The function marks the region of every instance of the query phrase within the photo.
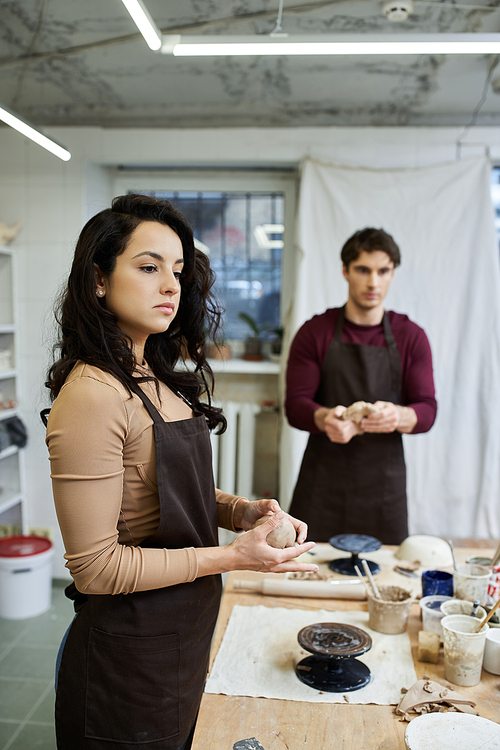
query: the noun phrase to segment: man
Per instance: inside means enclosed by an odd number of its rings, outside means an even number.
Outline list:
[[[306,322],[298,332],[292,344],[287,370],[286,413],[291,426],[311,432],[289,513],[309,523],[309,537],[320,543],[340,533],[371,534],[387,544],[398,544],[408,535],[406,491],[406,473],[401,433],[426,433],[434,423],[437,407],[434,388],[430,347],[425,332],[405,315],[384,311],[383,303],[400,260],[399,249],[391,236],[381,229],[367,228],[349,238],[341,251],[344,276],[348,283],[348,298],[344,307],[330,309]],[[358,423],[340,418],[346,408],[357,400],[373,403],[379,410]]]

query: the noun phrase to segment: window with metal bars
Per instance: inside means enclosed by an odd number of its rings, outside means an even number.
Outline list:
[[[237,316],[240,311],[251,316],[259,328],[272,330],[280,328],[280,312],[284,215],[284,194],[280,192],[201,192],[150,190],[142,190],[137,192],[169,200],[184,214],[192,226],[198,247],[208,253],[216,278],[215,292],[224,310],[224,334],[227,339],[244,339],[249,333],[249,326]]]

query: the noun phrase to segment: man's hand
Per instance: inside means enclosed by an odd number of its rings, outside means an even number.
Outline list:
[[[417,416],[414,410],[410,407],[406,407],[394,404],[390,402],[376,401],[374,405],[379,409],[378,413],[371,414],[370,416],[363,418],[361,425],[364,432],[369,433],[391,433],[397,430],[402,433],[411,433],[417,422]]]
[[[325,432],[330,441],[335,443],[344,444],[348,443],[355,436],[364,433],[363,426],[357,424],[351,420],[341,420],[340,418],[346,407],[339,405],[331,409],[323,407],[314,412],[314,420],[317,427],[323,432]]]

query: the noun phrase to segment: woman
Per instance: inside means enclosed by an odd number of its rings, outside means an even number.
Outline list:
[[[47,383],[54,401],[46,427],[56,508],[65,546],[67,565],[75,582],[67,590],[77,612],[63,645],[56,695],[56,731],[59,750],[125,750],[144,745],[155,750],[189,749],[206,674],[210,643],[217,616],[221,589],[220,573],[240,569],[268,571],[313,570],[317,567],[291,560],[314,545],[304,542],[308,528],[294,518],[298,547],[275,551],[265,540],[284,515],[275,499],[251,502],[214,489],[208,428],[226,429],[222,412],[211,405],[207,380],[212,375],[204,354],[205,331],[216,332],[220,313],[210,292],[214,279],[206,257],[195,249],[191,230],[185,218],[166,201],[138,195],[116,197],[111,208],[94,216],[82,230],[58,316],[61,332],[58,357],[50,369]],[[238,531],[249,530],[228,546],[217,547],[217,525]],[[196,374],[174,369],[185,350],[196,363]],[[251,531],[256,519],[269,514],[268,522]]]

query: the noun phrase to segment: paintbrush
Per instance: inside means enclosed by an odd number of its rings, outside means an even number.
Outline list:
[[[373,590],[374,597],[378,599],[382,599],[381,598],[379,591],[376,585],[370,569],[368,564],[366,560],[362,559],[363,568]]]
[[[499,599],[492,608],[484,619],[480,624],[476,631],[473,632],[478,633],[479,633],[482,628],[490,619],[494,613],[500,605],[500,599]]]
[[[367,587],[366,585],[366,581],[357,565],[355,565],[354,568],[358,577],[365,588],[365,591]]]
[[[448,540],[448,541],[452,557],[453,565],[454,570],[457,571],[457,565],[455,556],[454,551],[453,543],[451,539]]]
[[[491,567],[497,565],[500,560],[500,542],[493,557],[491,563]]]

